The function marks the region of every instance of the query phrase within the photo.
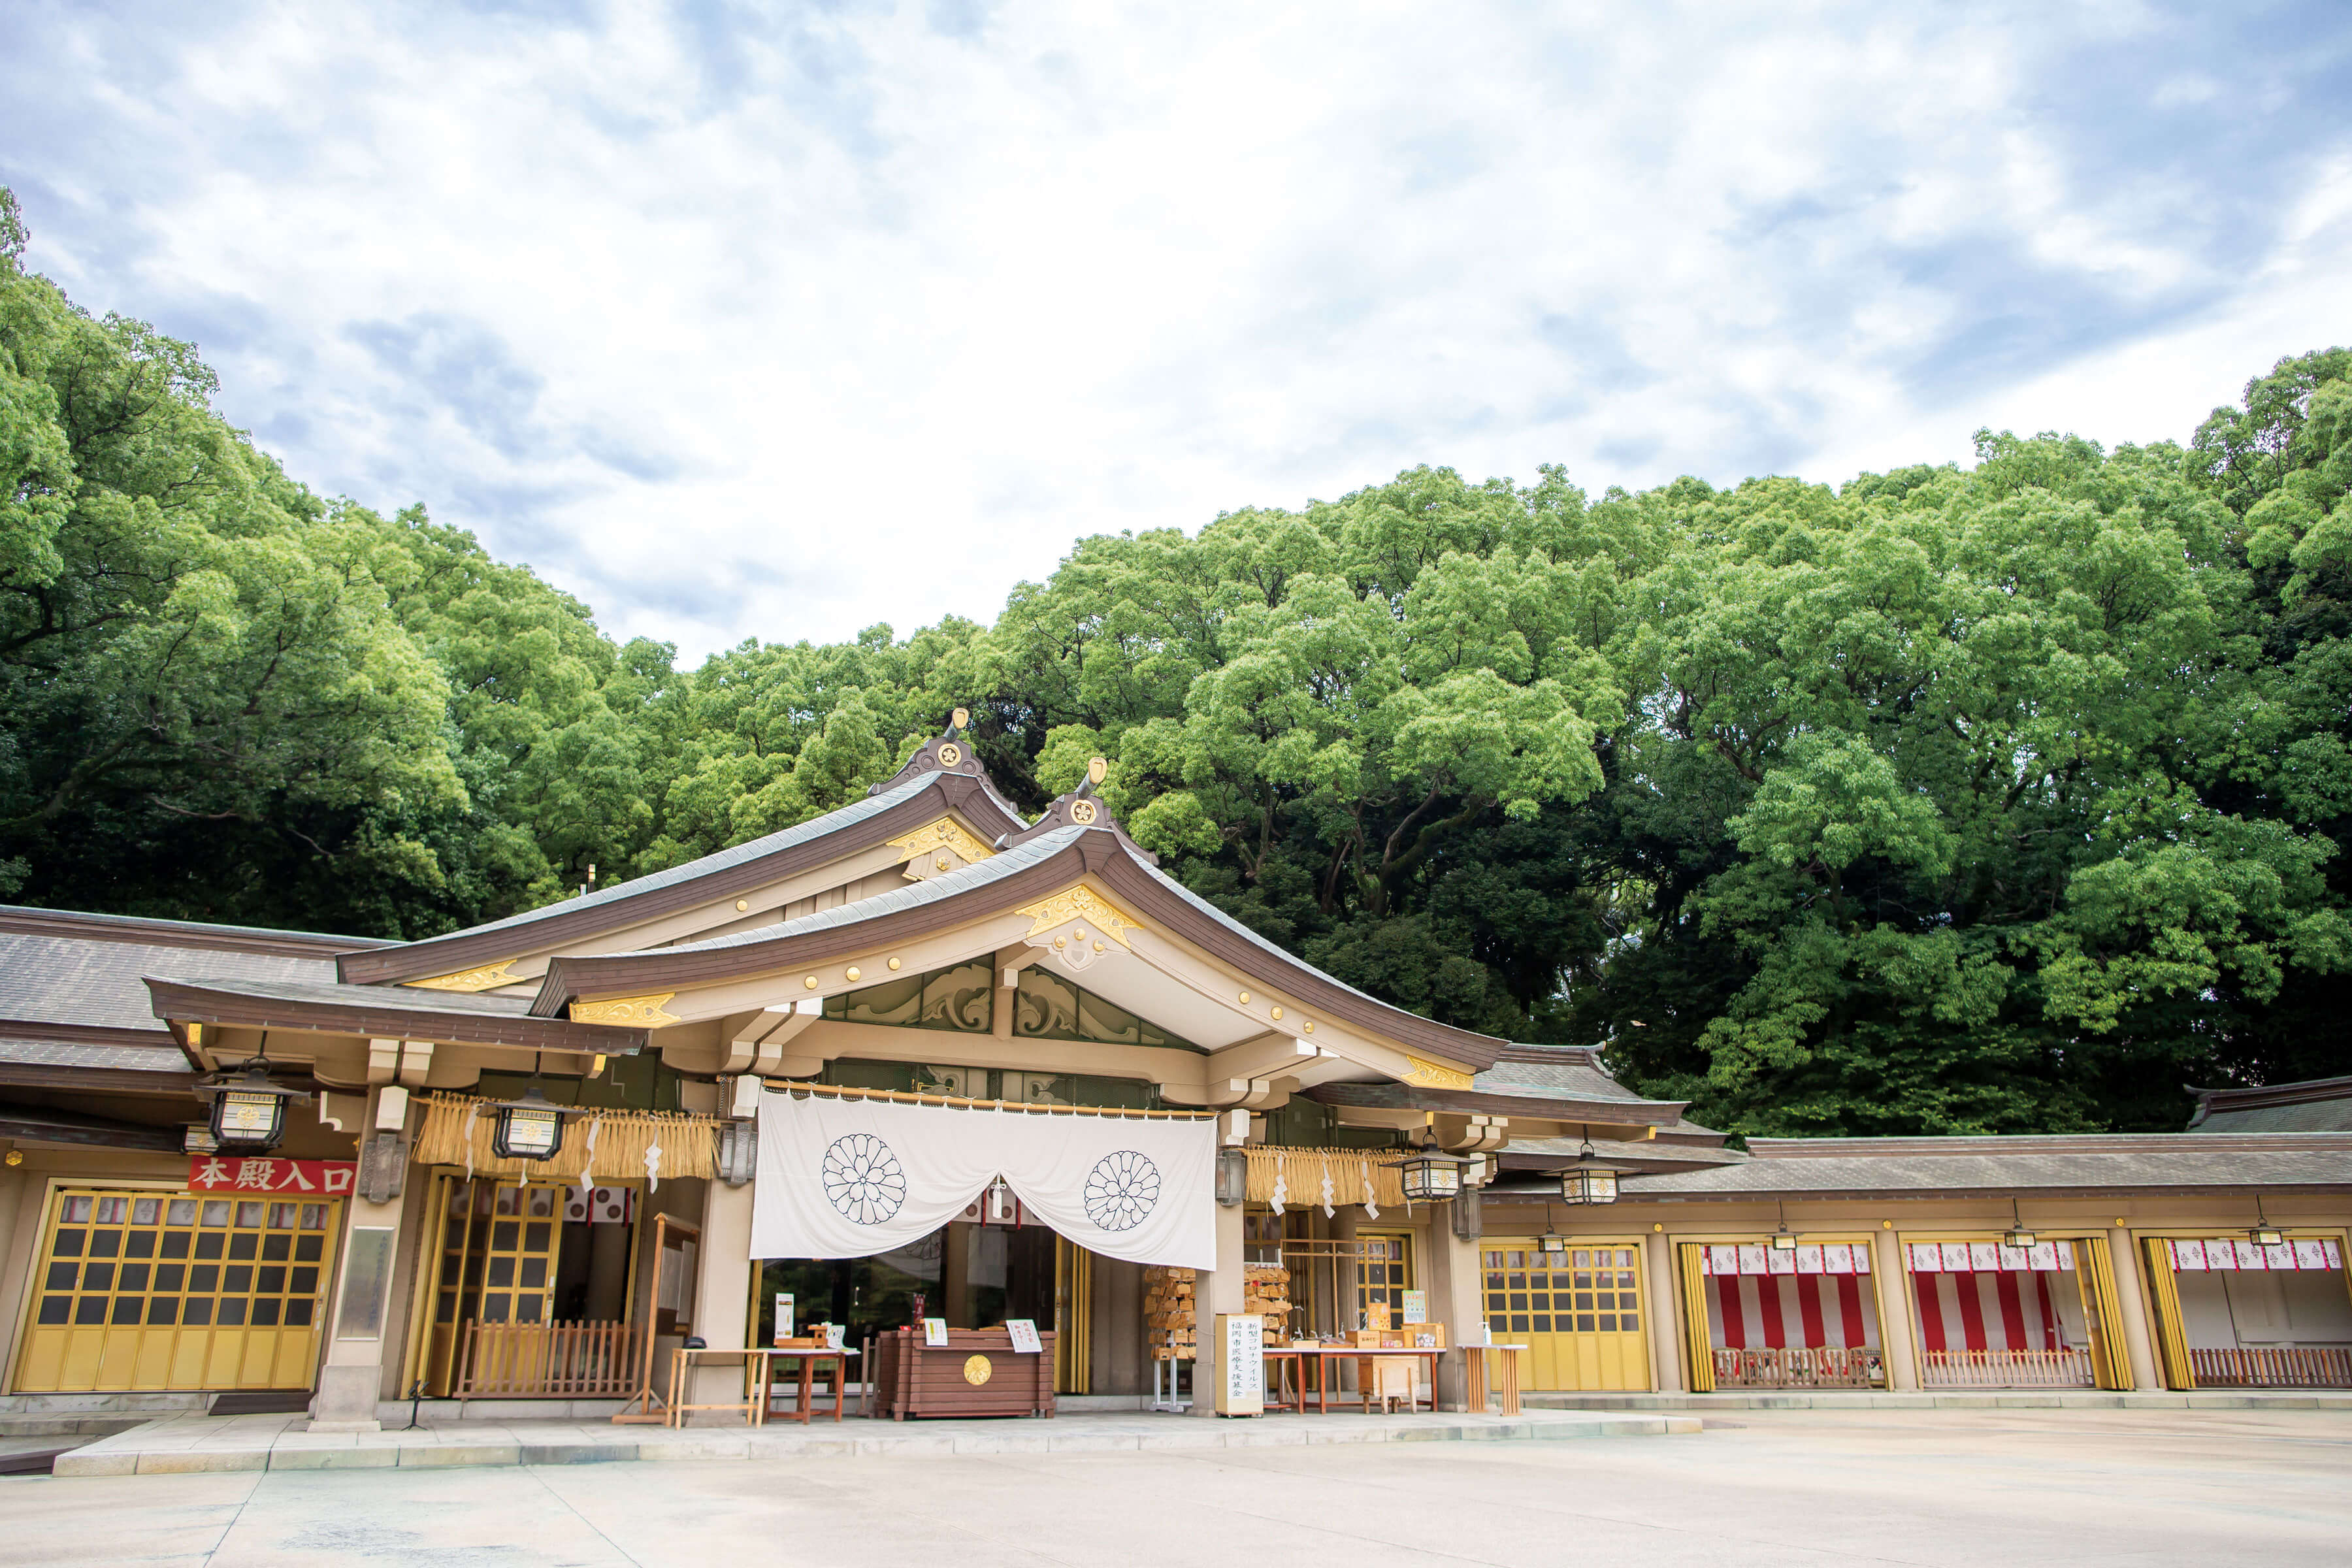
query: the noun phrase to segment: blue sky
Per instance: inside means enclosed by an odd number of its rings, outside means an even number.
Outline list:
[[[2352,340],[2352,12],[2346,5],[1454,5],[662,4],[561,0],[373,6],[16,0],[0,10],[0,169],[35,230],[30,259],[89,309],[135,314],[199,343],[223,380],[217,405],[315,488],[389,510],[417,500],[590,601],[609,630],[709,648],[995,614],[1016,579],[1042,577],[1083,532],[1204,523],[1223,510],[1333,497],[1423,461],[1526,479],[1555,461],[1589,489],[1780,471],[1835,482],[1863,468],[1965,457],[1975,427],[2067,428],[2110,442],[2178,437],[2280,355]]]

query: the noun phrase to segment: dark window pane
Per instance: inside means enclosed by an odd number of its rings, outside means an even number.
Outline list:
[[[239,1233],[230,1236],[228,1256],[231,1259],[250,1260],[255,1258],[260,1238],[257,1235]]]
[[[164,1233],[161,1238],[161,1256],[165,1258],[184,1259],[188,1257],[191,1239],[191,1234],[186,1231]]]
[[[1515,1315],[1510,1320],[1510,1330],[1516,1332],[1524,1332],[1529,1331],[1529,1318],[1526,1315]]]
[[[499,1257],[489,1259],[488,1284],[495,1289],[512,1289],[516,1259],[510,1257]]]
[[[289,1234],[273,1234],[264,1237],[261,1256],[263,1261],[282,1262],[289,1258],[294,1237]]]
[[[306,1295],[316,1294],[319,1271],[316,1268],[306,1268],[297,1267],[291,1270],[289,1289],[294,1293]]]
[[[1623,1331],[1638,1331],[1640,1325],[1638,1315],[1634,1313],[1625,1313],[1621,1316],[1621,1322]]]
[[[185,1269],[184,1265],[165,1263],[155,1266],[153,1289],[159,1291],[177,1291],[182,1289]]]
[[[1617,1331],[1617,1316],[1613,1313],[1601,1313],[1598,1320],[1598,1332],[1612,1333]]]
[[[39,1310],[38,1321],[44,1325],[62,1325],[68,1322],[70,1311],[70,1298],[62,1295],[43,1297]]]
[[[530,1253],[545,1253],[549,1248],[551,1226],[545,1222],[533,1222],[525,1226],[523,1245],[521,1250]]]
[[[520,1295],[516,1300],[516,1321],[526,1323],[534,1323],[540,1321],[543,1298],[535,1294]]]
[[[194,1255],[200,1259],[217,1259],[223,1256],[224,1236],[216,1232],[198,1234]]]
[[[1576,1291],[1575,1306],[1580,1310],[1591,1310],[1594,1305],[1591,1291]]]
[[[143,1263],[127,1263],[121,1266],[116,1289],[121,1291],[131,1292],[143,1292],[147,1288],[147,1280],[151,1266]]]
[[[84,1230],[77,1228],[72,1229],[61,1228],[55,1233],[53,1253],[59,1257],[78,1257],[82,1254],[87,1234]]]
[[[123,1232],[109,1229],[100,1229],[91,1232],[89,1256],[95,1258],[114,1258],[120,1253]]]
[[[151,1325],[170,1325],[175,1322],[179,1303],[177,1298],[167,1296],[157,1296],[150,1300],[147,1321]]]
[[[501,1293],[486,1293],[482,1298],[479,1314],[481,1321],[488,1322],[504,1322],[509,1321],[509,1297]]]
[[[106,1291],[111,1289],[115,1266],[110,1263],[91,1263],[83,1267],[82,1289],[87,1291]]]
[[[436,1306],[435,1321],[439,1323],[454,1323],[456,1320],[456,1308],[457,1297],[455,1291],[445,1291],[440,1294]]]
[[[218,1289],[219,1265],[199,1264],[190,1266],[187,1289],[193,1293],[210,1294]]]
[[[521,1259],[520,1272],[520,1285],[525,1289],[543,1289],[547,1279],[548,1259],[542,1257],[531,1257]]]
[[[493,1227],[490,1249],[497,1252],[511,1252],[517,1249],[520,1237],[520,1223],[513,1220],[504,1220],[497,1223]]]
[[[1579,1314],[1576,1319],[1576,1332],[1594,1332],[1594,1317],[1590,1314]]]
[[[230,1265],[224,1268],[222,1289],[226,1293],[241,1293],[251,1290],[252,1266],[247,1265]]]
[[[126,1234],[124,1256],[132,1258],[148,1258],[153,1256],[157,1235],[151,1231],[135,1231]]]
[[[258,1292],[271,1294],[282,1292],[285,1288],[286,1268],[281,1266],[263,1266],[257,1269],[255,1289]]]
[[[255,1326],[277,1326],[281,1303],[274,1298],[261,1298],[253,1301],[251,1323]]]
[[[48,1267],[45,1288],[55,1290],[72,1290],[80,1267],[72,1261],[52,1261]]]
[[[117,1297],[113,1302],[111,1322],[118,1325],[139,1324],[143,1315],[143,1298],[133,1297]]]
[[[1533,1332],[1547,1333],[1552,1331],[1552,1318],[1549,1314],[1538,1313],[1533,1316]]]
[[[217,1322],[222,1326],[244,1326],[247,1303],[243,1298],[225,1297],[219,1300]]]
[[[105,1319],[107,1302],[105,1297],[81,1297],[77,1303],[74,1321],[78,1325],[103,1324]]]
[[[214,1303],[210,1298],[197,1298],[184,1302],[183,1326],[205,1326],[211,1323]]]
[[[317,1262],[322,1259],[324,1237],[317,1235],[305,1235],[297,1237],[294,1257],[298,1262]]]
[[[290,1300],[286,1303],[285,1322],[288,1326],[303,1327],[311,1323],[315,1302],[310,1299]]]

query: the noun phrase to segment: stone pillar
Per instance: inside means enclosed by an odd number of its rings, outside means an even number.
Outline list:
[[[383,1204],[370,1203],[355,1192],[345,1202],[342,1230],[336,1246],[337,1283],[324,1327],[328,1345],[311,1408],[310,1431],[372,1432],[381,1429],[377,1415],[387,1357],[394,1352],[405,1328],[405,1303],[394,1298],[392,1285],[402,1255],[415,1247],[415,1227],[403,1226],[407,1203],[404,1194]],[[383,1088],[369,1090],[357,1136],[362,1149],[374,1134]]]
[[[1680,1299],[1675,1242],[1672,1237],[1654,1233],[1643,1243],[1649,1334],[1654,1390],[1664,1394],[1685,1391],[1683,1335],[1685,1317]]]
[[[1460,1345],[1465,1328],[1483,1317],[1484,1305],[1477,1241],[1459,1238],[1453,1230],[1455,1201],[1433,1206],[1429,1237],[1426,1289],[1430,1317],[1446,1324],[1450,1345]],[[1438,1360],[1432,1394],[1435,1407],[1451,1411],[1467,1410],[1466,1373],[1462,1356],[1457,1352]]]
[[[1245,1300],[1244,1244],[1244,1205],[1215,1205],[1216,1269],[1197,1272],[1194,1300],[1197,1358],[1193,1366],[1193,1415],[1214,1415],[1214,1393],[1223,1374],[1222,1342],[1216,1333],[1215,1315],[1243,1311]]]
[[[707,1183],[698,1256],[693,1331],[713,1349],[746,1346],[751,1326],[748,1317],[751,1282],[750,1253],[753,1187],[750,1183],[736,1188],[714,1179]],[[741,1400],[745,1372],[740,1363],[715,1363],[697,1368],[687,1404],[718,1404]]]
[[[1908,1279],[1897,1238],[1891,1230],[1883,1229],[1874,1236],[1872,1258],[1880,1313],[1879,1330],[1890,1391],[1917,1391],[1920,1385],[1916,1362],[1911,1327],[1912,1307]]]
[[[2134,1389],[2161,1389],[2164,1385],[2158,1373],[2146,1298],[2129,1232],[2125,1228],[2111,1228],[2107,1233],[2121,1324]]]

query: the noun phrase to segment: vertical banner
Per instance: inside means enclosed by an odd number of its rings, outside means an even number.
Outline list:
[[[1223,1374],[1217,1387],[1214,1408],[1218,1415],[1237,1416],[1264,1415],[1265,1387],[1263,1318],[1254,1314],[1217,1314],[1215,1323],[1223,1352]]]

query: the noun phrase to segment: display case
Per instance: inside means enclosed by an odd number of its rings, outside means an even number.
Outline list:
[[[950,1416],[1052,1416],[1055,1413],[1055,1332],[1040,1332],[1040,1352],[1015,1352],[1007,1329],[948,1330],[945,1346],[928,1344],[920,1327],[887,1331],[876,1341],[874,1381],[877,1393],[871,1413],[897,1419]]]

